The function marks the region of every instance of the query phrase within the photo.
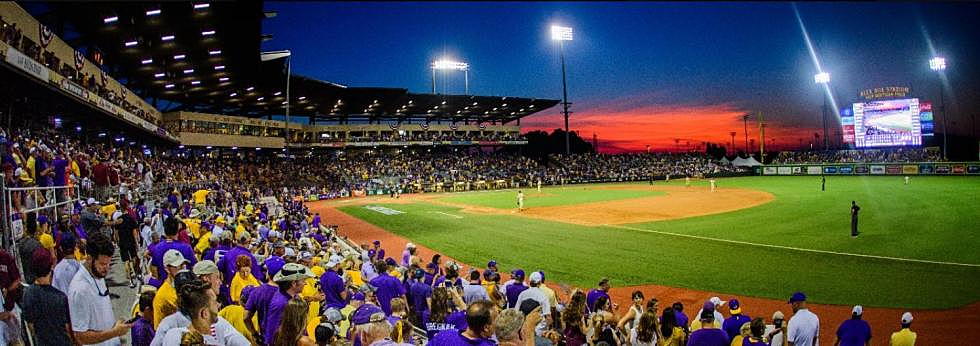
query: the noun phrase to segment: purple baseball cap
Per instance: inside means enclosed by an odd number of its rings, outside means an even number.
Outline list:
[[[703,306],[702,309],[700,317],[702,319],[709,318],[713,319],[714,317],[715,305],[710,301],[706,301]]]
[[[525,276],[525,272],[521,269],[516,269],[512,271],[512,276],[516,277],[514,278],[519,278],[523,279]]]
[[[370,258],[374,258],[376,254],[376,251],[373,249],[372,249],[368,251],[368,257]]]
[[[497,264],[498,263],[494,260],[490,260],[487,265],[487,267],[495,267]]]
[[[352,297],[351,300],[363,301],[365,300],[365,296],[364,293],[360,292],[356,292]]]
[[[380,245],[381,242],[378,240],[374,240],[373,243],[375,245]]]
[[[791,297],[788,302],[789,303],[806,301],[807,297],[806,296],[803,292],[795,292]]]
[[[386,319],[386,315],[382,309],[372,304],[364,304],[354,312],[351,319],[353,325],[360,325],[385,321]]]
[[[269,275],[274,277],[282,268],[284,266],[285,262],[274,261],[271,263],[266,262],[266,266]]]
[[[388,256],[385,260],[386,265],[395,266],[397,263],[393,258],[389,257]]]

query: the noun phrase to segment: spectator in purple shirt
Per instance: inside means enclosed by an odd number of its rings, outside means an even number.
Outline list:
[[[282,321],[283,313],[290,300],[302,291],[306,283],[306,278],[315,278],[310,269],[300,264],[292,263],[287,263],[276,275],[274,279],[278,287],[278,292],[274,293],[269,303],[261,332],[267,345],[272,345],[276,334]]]
[[[598,287],[593,289],[588,292],[587,297],[587,306],[590,312],[595,312],[595,302],[601,297],[605,297],[609,300],[608,290],[609,292],[610,287],[608,278],[603,278],[598,282]]]
[[[140,294],[139,299],[139,305],[140,313],[138,318],[134,323],[131,331],[132,335],[132,342],[133,346],[149,346],[155,335],[152,323],[153,317],[153,309],[152,304],[156,291],[148,291]]]
[[[265,281],[265,275],[254,256],[249,249],[250,237],[246,231],[239,235],[237,245],[233,248],[227,251],[218,261],[217,266],[221,269],[224,276],[223,285],[229,285],[232,279],[237,272],[236,260],[239,256],[243,255],[249,258],[252,263],[252,275],[256,277],[260,282]]]
[[[251,335],[253,340],[264,340],[259,331],[254,329],[256,327],[262,328],[265,324],[266,311],[273,296],[279,292],[278,287],[274,282],[269,282],[251,290],[246,301],[245,309],[247,310],[245,321],[253,321],[253,316],[258,315],[258,326],[255,326],[251,323],[246,323],[246,327]]]
[[[466,317],[467,327],[464,331],[456,330],[447,330],[439,333],[434,338],[430,339],[428,345],[451,346],[466,346],[470,345],[487,346],[497,345],[491,338],[494,334],[494,323],[497,316],[497,312],[490,301],[482,300],[470,304],[466,310]]]
[[[431,286],[424,283],[423,279],[425,275],[425,271],[418,267],[412,275],[412,282],[409,289],[409,300],[411,301],[412,307],[411,311],[415,314],[418,321],[422,321],[423,314],[427,313],[429,309],[428,299],[432,296],[433,291]]]
[[[163,264],[163,258],[165,253],[170,250],[176,250],[180,252],[184,258],[189,261],[188,266],[193,266],[197,261],[193,251],[189,244],[177,241],[177,237],[182,224],[182,222],[173,217],[169,217],[164,222],[165,239],[152,248],[151,253],[151,266],[156,268],[160,280],[166,280],[167,273]]]
[[[312,222],[311,224],[314,230],[314,231],[318,231],[320,228],[321,218],[319,213],[316,213],[312,220]]]
[[[676,325],[679,326],[685,330],[688,330],[689,323],[689,319],[687,315],[683,311],[684,305],[680,302],[674,302],[671,307],[674,313],[676,321]]]
[[[406,244],[406,247],[402,254],[402,258],[401,265],[404,267],[409,267],[411,264],[411,258],[415,255],[416,251],[416,246],[410,242]]]
[[[387,315],[391,315],[391,307],[390,303],[391,299],[398,297],[404,298],[405,294],[404,288],[399,280],[393,277],[388,274],[388,263],[381,261],[377,261],[376,268],[379,274],[369,282],[372,286],[377,287],[376,295],[381,308]]]
[[[836,331],[837,339],[834,345],[845,346],[865,346],[870,345],[871,335],[871,329],[868,323],[862,319],[863,311],[863,306],[857,305],[852,308],[852,314],[851,318],[842,322]]]
[[[715,308],[714,304],[709,301],[704,303],[700,318],[703,327],[691,333],[687,345],[690,346],[726,346],[730,345],[727,333],[723,330],[714,327],[714,314]]]
[[[728,334],[730,339],[729,342],[740,334],[740,329],[743,324],[751,322],[751,317],[741,314],[740,303],[737,299],[731,299],[728,303],[731,316],[724,320],[722,324],[722,329]]]
[[[512,272],[513,282],[506,286],[505,292],[507,300],[507,308],[515,308],[520,293],[528,288],[523,282],[525,274],[522,269],[518,269]]]
[[[320,288],[323,293],[325,298],[324,303],[326,308],[334,308],[341,309],[347,305],[348,295],[344,281],[339,272],[340,265],[344,258],[338,255],[332,255],[325,265],[327,269],[319,280],[320,284]]]

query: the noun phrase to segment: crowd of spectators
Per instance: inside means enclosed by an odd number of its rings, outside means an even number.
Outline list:
[[[925,148],[897,148],[895,149],[874,149],[852,150],[810,151],[798,151],[794,152],[786,151],[780,152],[773,161],[774,164],[788,164],[851,163],[897,163],[920,162],[939,162],[943,161],[940,150],[932,150]]]
[[[718,174],[740,172],[739,168],[730,165],[722,164],[708,155],[685,153],[657,153],[613,154],[589,154],[557,155],[551,156],[551,161],[555,163],[546,173],[546,181],[550,182],[562,179],[575,180],[595,181],[612,179],[625,181],[648,180],[652,176],[659,176],[664,177],[668,175],[677,177],[688,176],[704,176],[708,174]]]

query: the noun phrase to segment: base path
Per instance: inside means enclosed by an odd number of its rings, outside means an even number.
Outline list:
[[[911,311],[915,317],[912,328],[918,334],[917,345],[976,345],[980,336],[980,301],[961,308],[944,310],[907,310],[888,308],[864,307],[864,318],[872,327],[872,345],[888,345],[891,333],[899,329],[901,313]],[[692,319],[704,301],[715,295],[725,300],[739,298],[744,314],[751,317],[764,317],[769,324],[774,311],[782,311],[788,318],[792,316],[792,308],[785,300],[751,297],[650,284],[626,287],[614,287],[609,294],[618,305],[617,314],[626,314],[632,291],[641,290],[648,299],[654,297],[659,299],[661,310],[676,302],[684,303],[684,312]],[[311,211],[320,213],[325,223],[338,225],[340,234],[359,244],[367,244],[378,239],[389,255],[399,261],[408,240],[362,220],[337,210],[339,206],[373,203],[406,203],[430,197],[404,195],[401,199],[394,200],[387,197],[370,197],[351,200],[308,202]],[[809,308],[819,316],[821,324],[820,337],[822,345],[832,345],[835,339],[837,326],[850,316],[851,306],[819,304],[809,304]],[[550,282],[550,286],[565,300],[573,288],[561,283]],[[421,244],[416,244],[418,255],[426,262],[437,252]],[[486,263],[460,263],[464,266],[484,269]],[[735,189],[718,189],[714,194],[723,195]],[[696,190],[696,187],[675,187],[682,190]],[[719,310],[727,317],[729,313],[726,307]],[[491,208],[479,208],[478,212],[489,212]],[[448,260],[459,261],[443,255],[443,263]],[[902,283],[896,283],[897,290]],[[791,293],[787,291],[787,300]],[[657,187],[661,189],[674,187]],[[505,272],[503,280],[507,280]]]

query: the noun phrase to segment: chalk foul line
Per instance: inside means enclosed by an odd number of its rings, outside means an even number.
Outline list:
[[[754,246],[806,252],[837,255],[857,257],[879,259],[906,262],[946,265],[980,268],[980,264],[949,262],[918,259],[901,258],[895,257],[840,252],[825,250],[811,249],[769,244],[754,243],[750,242],[709,237],[694,235],[652,230],[620,225],[603,224],[602,226],[607,227],[650,233],[666,235],[712,241]]]
[[[456,215],[443,212],[439,211],[432,211],[430,212],[440,214],[458,219],[462,219],[464,217]]]

